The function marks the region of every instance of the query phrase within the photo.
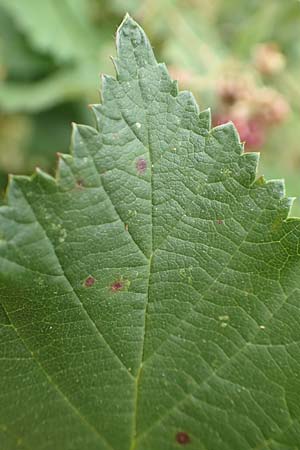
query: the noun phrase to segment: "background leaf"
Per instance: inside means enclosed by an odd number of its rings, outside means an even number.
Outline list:
[[[66,0],[58,1],[46,0],[41,3],[31,0],[25,0],[21,3],[16,0],[1,0],[0,4],[17,19],[18,26],[29,38],[34,47],[38,48],[45,53],[50,53],[59,60],[69,60],[82,54],[86,55],[96,44],[97,39],[99,43],[99,34],[89,26],[89,10],[86,1],[82,0]]]

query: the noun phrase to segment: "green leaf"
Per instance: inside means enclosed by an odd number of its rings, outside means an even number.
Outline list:
[[[0,84],[0,108],[6,112],[36,112],[59,104],[63,101],[89,97],[90,101],[97,88],[99,70],[108,68],[100,65],[101,61],[111,54],[111,45],[107,45],[111,37],[111,23],[106,21],[100,28],[91,23],[90,11],[86,0],[62,0],[58,2],[47,0],[38,3],[34,0],[25,0],[21,3],[17,0],[0,0],[0,42],[4,40],[0,48],[0,66],[3,65],[3,71],[6,75]]]
[[[10,113],[19,111],[36,112],[52,107],[58,104],[62,101],[68,101],[82,97],[91,86],[95,84],[96,78],[91,76],[85,69],[82,70],[76,67],[65,69],[63,68],[56,73],[48,76],[46,78],[36,82],[21,82],[7,81],[1,86],[0,95],[0,105],[3,110]]]
[[[53,70],[53,66],[47,57],[33,52],[24,38],[17,28],[13,20],[1,5],[1,0],[0,1],[0,62],[1,72],[0,79],[10,77],[14,79],[32,79],[43,76],[44,72]]]
[[[184,446],[192,450],[246,450],[255,449],[290,450],[300,448],[300,312],[299,219],[287,218],[292,200],[285,197],[283,181],[256,180],[257,153],[244,153],[234,126],[230,124],[210,129],[210,111],[200,112],[190,92],[178,92],[164,65],[156,62],[150,45],[142,29],[127,15],[117,33],[116,78],[103,76],[102,105],[94,107],[98,128],[74,126],[72,143],[73,155],[60,155],[56,180],[39,170],[32,178],[14,177],[10,179],[6,205],[1,208],[0,262],[1,284],[0,443],[3,450],[175,450]]]
[[[85,54],[96,45],[97,37],[97,33],[95,28],[91,27],[88,11],[88,6],[86,0],[44,0],[40,3],[33,0],[0,0],[0,4],[15,20],[19,27],[28,37],[33,46],[46,53],[51,53],[58,61],[65,61]]]

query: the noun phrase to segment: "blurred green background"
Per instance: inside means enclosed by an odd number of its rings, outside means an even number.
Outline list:
[[[56,152],[69,152],[70,126],[72,121],[93,125],[93,118],[86,105],[99,102],[100,72],[115,73],[109,56],[114,54],[114,36],[117,26],[127,11],[139,21],[151,39],[157,58],[167,63],[173,78],[178,79],[180,88],[192,90],[202,109],[211,106],[215,125],[232,119],[237,127],[248,151],[261,151],[260,173],[267,178],[285,178],[288,195],[300,197],[300,0],[153,0],[0,0],[0,192],[3,197],[8,173],[31,173],[36,165],[54,174]],[[300,200],[296,199],[292,214],[300,216]]]

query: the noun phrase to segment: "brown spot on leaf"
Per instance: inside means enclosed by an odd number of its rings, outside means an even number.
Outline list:
[[[115,281],[111,286],[111,290],[114,292],[116,292],[122,290],[124,287],[124,283],[122,281],[118,280],[119,281]]]
[[[76,181],[76,187],[80,189],[84,187],[84,181],[81,179],[80,179]]]
[[[95,279],[93,276],[88,276],[85,281],[84,284],[85,287],[89,287],[93,286],[96,280]]]
[[[126,222],[124,226],[126,231],[128,231],[128,224]]]
[[[217,224],[222,225],[224,222],[222,219],[217,219]]]
[[[145,159],[141,158],[137,159],[136,163],[136,167],[139,174],[144,174],[147,168],[147,161]]]
[[[189,435],[185,432],[181,431],[176,434],[176,439],[177,443],[182,444],[180,445],[185,445],[189,443],[190,443],[190,439]]]

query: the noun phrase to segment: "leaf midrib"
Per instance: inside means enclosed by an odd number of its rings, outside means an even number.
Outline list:
[[[141,381],[141,377],[143,368],[145,349],[145,343],[147,331],[147,319],[149,302],[150,292],[150,279],[152,270],[153,258],[153,211],[153,169],[154,167],[152,155],[150,131],[148,117],[148,109],[145,105],[141,87],[140,83],[140,79],[139,70],[137,70],[138,81],[141,97],[143,101],[146,121],[147,139],[147,147],[149,158],[150,182],[150,190],[151,212],[151,219],[150,223],[151,229],[151,237],[150,256],[148,260],[148,269],[147,292],[146,302],[144,316],[144,325],[141,349],[140,363],[135,381],[135,395],[134,404],[133,423],[131,440],[131,444],[129,450],[136,450],[137,444],[137,423],[138,413],[139,391],[139,386]]]

